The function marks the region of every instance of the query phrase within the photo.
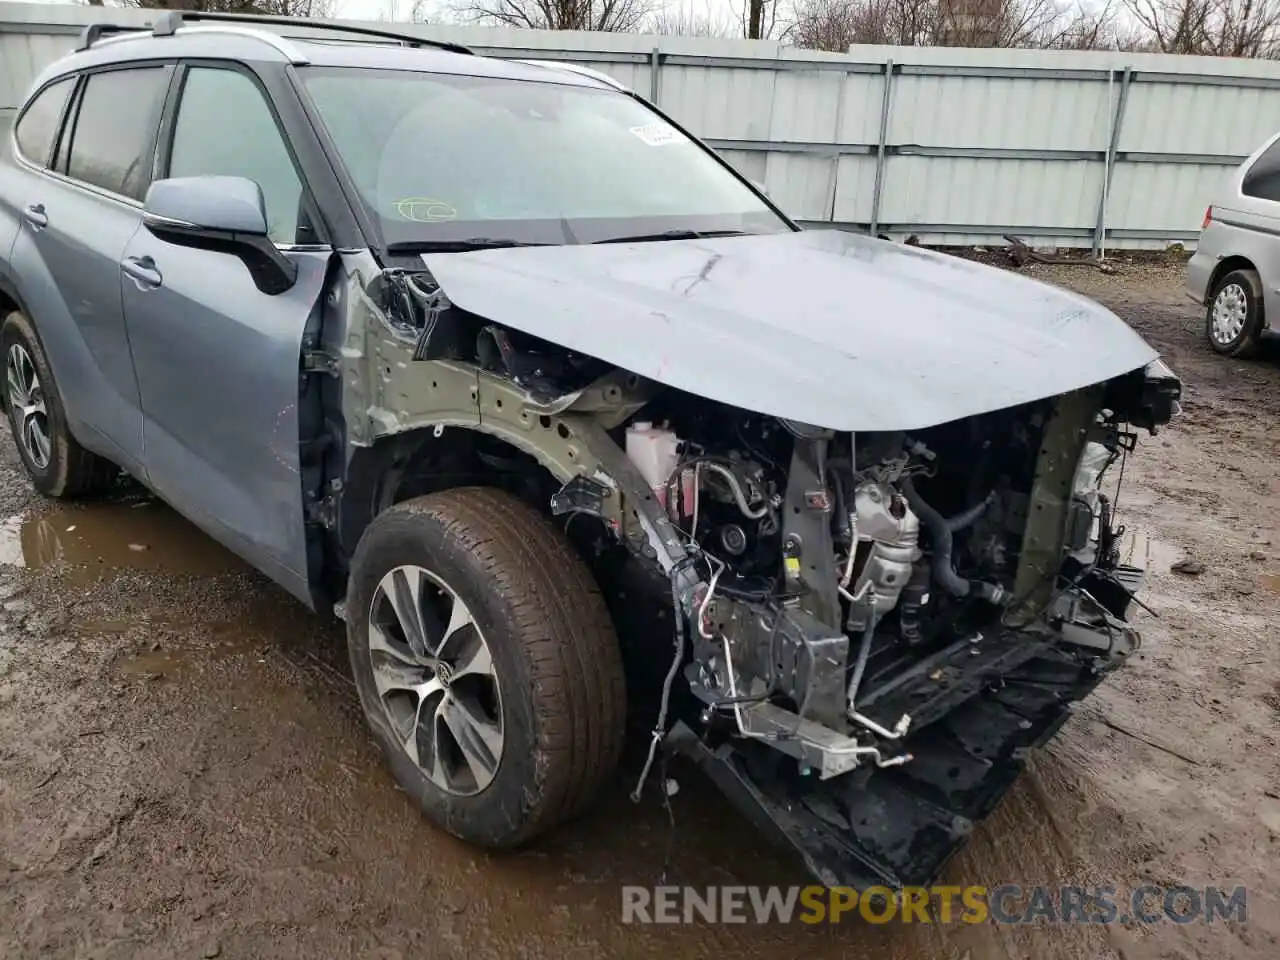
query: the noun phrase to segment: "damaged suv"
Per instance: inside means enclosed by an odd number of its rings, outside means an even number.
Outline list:
[[[51,496],[85,495],[125,470],[309,605],[345,617],[354,677],[369,724],[401,785],[443,829],[475,843],[501,848],[528,841],[579,811],[617,769],[629,703],[651,736],[636,798],[661,750],[690,756],[755,823],[797,852],[821,883],[857,886],[925,883],[1014,780],[1022,760],[1140,641],[1127,620],[1142,573],[1125,563],[1103,476],[1134,447],[1136,429],[1153,432],[1175,414],[1181,385],[1147,345],[1111,312],[1062,290],[951,257],[840,232],[801,231],[740,175],[646,102],[583,68],[492,60],[448,44],[301,40],[213,15],[165,14],[147,31],[91,26],[74,53],[45,71],[18,117],[0,175],[0,336],[8,376],[4,400],[21,457],[37,489]]]

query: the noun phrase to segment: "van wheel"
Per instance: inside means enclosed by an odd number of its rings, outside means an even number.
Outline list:
[[[1231,271],[1218,282],[1210,299],[1206,314],[1205,334],[1210,346],[1222,355],[1238,358],[1247,358],[1256,355],[1264,323],[1263,290],[1259,276],[1253,269]]]
[[[590,573],[557,528],[513,495],[491,488],[459,488],[405,501],[378,515],[363,534],[352,561],[347,607],[348,643],[353,673],[366,718],[398,782],[433,822],[461,839],[488,847],[511,847],[530,840],[579,811],[613,772],[621,752],[625,717],[625,687],[619,643],[602,597]]]
[[[27,317],[16,311],[8,314],[0,325],[0,353],[4,358],[6,377],[4,400],[13,436],[25,468],[35,488],[49,497],[71,498],[107,489],[119,475],[118,466],[82,448],[68,428],[63,404],[40,341]]]

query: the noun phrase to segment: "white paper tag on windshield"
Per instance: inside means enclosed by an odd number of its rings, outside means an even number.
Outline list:
[[[662,146],[684,141],[684,137],[672,125],[662,122],[654,123],[630,128],[630,132],[649,146]]]

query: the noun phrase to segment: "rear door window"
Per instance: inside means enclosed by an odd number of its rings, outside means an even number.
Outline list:
[[[141,200],[150,181],[154,137],[170,71],[162,66],[107,71],[90,75],[81,98],[70,147],[67,172],[70,177],[125,197]]]
[[[1245,174],[1241,188],[1243,195],[1271,201],[1280,201],[1280,140],[1278,140],[1266,149]]]
[[[74,86],[75,78],[69,77],[53,83],[36,96],[18,122],[15,132],[16,141],[21,155],[29,161],[44,167],[48,165],[53,146],[67,101]]]

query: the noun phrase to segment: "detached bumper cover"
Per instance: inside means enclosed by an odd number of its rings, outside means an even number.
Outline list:
[[[890,770],[865,767],[827,781],[781,774],[776,750],[740,740],[712,746],[682,723],[669,733],[668,746],[694,759],[747,818],[800,856],[818,883],[862,889],[879,884],[893,889],[932,882],[978,821],[986,817],[1017,778],[1028,751],[1050,740],[1070,715],[1072,704],[1087,696],[1116,664],[1064,642],[1009,630],[983,642],[984,652],[975,658],[959,644],[931,660],[927,671],[914,671],[911,679],[874,693],[865,706],[868,714],[894,718],[904,704],[912,704],[920,725],[904,743],[914,759]]]

